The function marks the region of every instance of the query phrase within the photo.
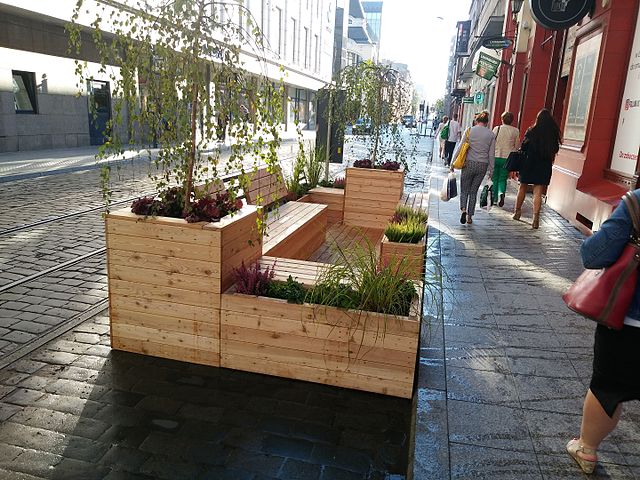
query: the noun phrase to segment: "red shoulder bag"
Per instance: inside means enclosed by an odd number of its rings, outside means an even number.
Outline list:
[[[627,192],[623,198],[633,223],[633,231],[629,242],[616,262],[607,268],[597,270],[593,269],[586,269],[563,296],[564,301],[570,309],[613,330],[622,330],[625,317],[633,298],[636,288],[640,263],[640,206],[636,197],[633,193]]]

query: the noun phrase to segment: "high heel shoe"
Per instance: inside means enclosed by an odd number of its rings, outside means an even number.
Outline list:
[[[539,214],[535,214],[533,215],[532,228],[534,229],[538,229],[539,227]]]
[[[514,213],[512,217],[515,220],[520,220],[521,216],[521,209],[515,209]]]

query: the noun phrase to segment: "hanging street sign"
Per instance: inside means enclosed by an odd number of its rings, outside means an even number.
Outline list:
[[[474,102],[474,97],[472,96],[466,96],[462,98],[462,103],[465,104],[473,104]]]
[[[484,53],[480,51],[475,71],[477,75],[487,80],[491,80],[496,74],[501,62],[500,59],[491,56]]]
[[[512,46],[513,42],[511,39],[504,37],[491,37],[485,38],[482,42],[482,46],[488,49],[497,50],[501,50],[506,49]]]
[[[484,93],[482,92],[476,92],[473,98],[473,103],[480,105],[483,103],[484,99]]]
[[[594,5],[594,0],[529,0],[531,12],[534,19],[538,24],[547,29],[554,30],[563,30],[577,24],[590,12]]]
[[[469,46],[469,42],[471,26],[471,20],[461,21],[457,22],[456,44],[455,51],[456,54],[466,54],[468,50]]]

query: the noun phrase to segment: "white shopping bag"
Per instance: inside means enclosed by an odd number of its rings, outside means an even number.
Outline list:
[[[446,202],[450,200],[449,195],[449,190],[448,185],[449,181],[448,177],[445,177],[442,188],[440,194],[440,199],[445,202]]]

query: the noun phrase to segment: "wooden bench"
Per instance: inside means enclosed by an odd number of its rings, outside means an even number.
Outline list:
[[[344,198],[344,189],[333,188],[317,187],[310,190],[309,193],[299,200],[310,203],[323,204],[328,206],[328,222],[329,226],[343,222]]]
[[[266,256],[262,256],[259,260],[259,265],[263,270],[269,267],[275,271],[274,280],[281,281],[286,281],[289,276],[298,281],[306,286],[314,286],[321,273],[329,266],[326,264],[309,261],[281,258]]]
[[[327,215],[328,209],[327,205],[297,202],[293,201],[282,204],[288,195],[281,170],[277,168],[270,172],[265,167],[252,175],[249,186],[244,193],[249,204],[259,205],[266,208],[278,206],[266,214],[266,233],[263,242],[263,255],[267,255],[286,258],[305,260],[324,243],[327,226]]]

